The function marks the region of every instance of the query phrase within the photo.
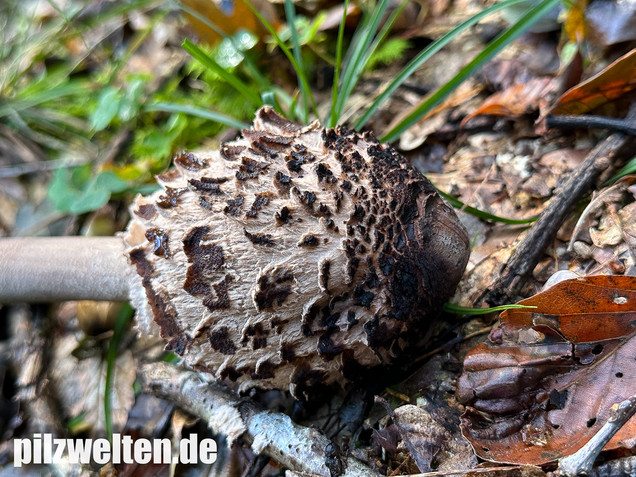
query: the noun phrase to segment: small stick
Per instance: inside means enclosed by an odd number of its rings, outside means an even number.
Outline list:
[[[285,414],[261,410],[255,403],[245,399],[241,399],[228,389],[214,382],[204,382],[197,373],[181,369],[166,363],[151,363],[141,367],[137,375],[144,389],[172,402],[194,415],[206,421],[213,432],[227,435],[230,443],[240,438],[244,439],[256,453],[267,455],[293,471],[329,477],[334,469],[333,458],[329,458],[326,451],[332,445],[329,439],[317,430],[297,425]],[[341,462],[343,467],[338,475],[352,477],[380,477],[377,473],[360,461],[352,457],[344,457]]]
[[[600,116],[588,115],[573,116],[567,115],[548,115],[546,118],[546,128],[574,129],[578,128],[593,129],[605,129],[610,131],[619,132],[629,135],[636,135],[636,126],[633,120],[625,119],[617,119]]]
[[[602,450],[611,439],[636,412],[636,394],[630,398],[620,403],[614,404],[610,411],[610,418],[592,438],[580,449],[575,453],[560,460],[555,475],[562,477],[574,477],[580,475],[589,475],[592,471],[594,462]]]
[[[128,276],[130,268],[125,258],[123,240],[118,237],[48,237],[46,238],[8,238],[0,239],[0,303],[19,302],[40,302],[89,299],[96,300],[127,301],[129,296]]]
[[[491,306],[501,305],[515,298],[543,255],[545,250],[553,240],[562,224],[579,200],[583,198],[593,187],[601,174],[609,167],[612,162],[628,154],[632,154],[636,137],[616,133],[610,136],[594,148],[587,157],[571,174],[568,180],[552,199],[549,204],[515,250],[494,287],[483,295],[479,301],[487,303]],[[636,120],[636,104],[633,104],[627,119],[631,121]]]

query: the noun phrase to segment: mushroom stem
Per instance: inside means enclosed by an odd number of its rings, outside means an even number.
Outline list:
[[[119,237],[47,237],[45,238],[10,238],[0,239],[0,303],[17,302],[39,302],[88,299],[95,300],[126,301],[129,297],[129,288],[127,277],[129,266],[124,255],[124,243]]]

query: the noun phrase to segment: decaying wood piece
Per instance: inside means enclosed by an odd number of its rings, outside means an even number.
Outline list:
[[[206,421],[213,432],[227,434],[231,443],[240,438],[247,442],[256,453],[268,455],[289,469],[314,475],[329,477],[333,475],[369,477],[380,475],[356,459],[351,457],[335,459],[327,453],[327,449],[332,445],[329,439],[316,429],[307,428],[294,424],[286,414],[264,411],[248,400],[239,398],[225,387],[217,384],[203,381],[197,373],[180,369],[166,363],[145,364],[138,372],[138,378],[146,390],[171,401],[192,414]]]
[[[636,140],[635,136],[627,136],[621,133],[615,133],[596,146],[587,157],[572,173],[567,181],[559,190],[539,217],[512,255],[495,286],[491,290],[485,291],[482,301],[492,306],[501,305],[517,298],[521,289],[548,247],[552,242],[562,224],[574,207],[593,187],[603,172],[616,160],[631,157]],[[636,104],[634,104],[627,117],[628,121],[636,122]]]
[[[133,217],[125,237],[129,257],[138,274],[131,282],[131,296],[141,331],[163,336],[170,347],[196,369],[236,382],[240,390],[252,387],[288,389],[299,399],[311,399],[318,392],[369,376],[403,357],[410,347],[426,339],[432,320],[454,291],[469,256],[469,239],[451,207],[440,197],[427,179],[406,164],[406,160],[390,147],[379,144],[370,133],[361,134],[341,128],[322,130],[317,123],[302,127],[288,121],[266,107],[258,112],[252,129],[243,131],[243,137],[221,146],[219,150],[178,155],[175,169],[157,178],[164,189],[148,197],[139,197],[131,207]]]

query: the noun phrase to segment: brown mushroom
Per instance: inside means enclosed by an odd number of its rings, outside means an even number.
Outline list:
[[[289,388],[296,397],[306,400],[315,388],[345,384],[371,371],[391,365],[426,337],[430,324],[459,281],[469,256],[469,242],[464,228],[427,179],[406,164],[406,160],[390,147],[378,143],[371,133],[360,134],[340,127],[323,131],[317,123],[298,127],[264,106],[258,113],[252,129],[243,131],[243,137],[221,146],[219,150],[180,154],[174,159],[175,169],[157,178],[164,189],[148,197],[138,197],[131,208],[133,218],[124,237],[128,258],[137,271],[129,288],[141,332],[162,335],[170,348],[195,368],[235,382],[240,387]]]

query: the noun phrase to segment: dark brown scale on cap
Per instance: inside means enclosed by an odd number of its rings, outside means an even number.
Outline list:
[[[247,238],[251,242],[256,245],[271,246],[275,245],[274,241],[271,234],[251,233],[244,229],[244,233]]]
[[[207,167],[208,165],[207,161],[189,152],[187,153],[184,152],[177,155],[174,159],[175,164],[180,166],[190,171],[195,172]]]
[[[176,188],[166,187],[165,191],[165,195],[160,195],[156,203],[160,208],[167,209],[175,207],[178,203],[182,194],[186,192],[187,188]]]
[[[241,212],[241,208],[244,202],[244,196],[240,195],[236,195],[233,199],[228,199],[226,202],[227,205],[224,209],[224,213],[235,217],[239,216]]]
[[[155,227],[146,230],[145,235],[148,241],[153,242],[153,253],[158,256],[166,258],[170,257],[168,234],[163,230],[159,228]]]
[[[257,194],[250,208],[250,210],[246,213],[246,217],[252,218],[257,216],[259,210],[260,210],[269,203],[270,199],[270,193],[264,193],[262,194]]]
[[[235,146],[223,144],[220,150],[220,156],[224,159],[228,161],[234,161],[240,158],[240,154],[247,148],[244,146]]]
[[[407,165],[406,160],[390,147],[379,144],[372,134],[359,134],[341,127],[323,131],[316,122],[306,126],[293,124],[266,107],[257,112],[253,128],[243,132],[243,137],[221,146],[220,150],[181,154],[174,159],[178,169],[161,177],[162,190],[131,205],[133,217],[125,238],[137,275],[133,282],[133,299],[141,332],[160,335],[194,367],[230,381],[241,391],[254,387],[288,389],[299,399],[309,399],[321,390],[346,386],[350,381],[379,373],[409,358],[425,338],[443,303],[451,296],[463,272],[470,251],[467,235],[454,213],[425,178]]]
[[[155,215],[157,211],[154,205],[152,204],[141,204],[135,212],[135,214],[143,219],[149,220],[150,219],[155,216]]]

